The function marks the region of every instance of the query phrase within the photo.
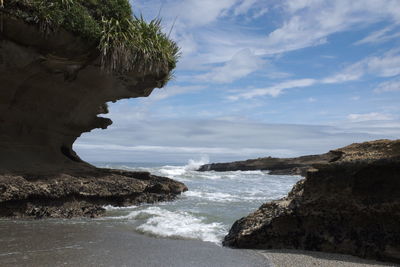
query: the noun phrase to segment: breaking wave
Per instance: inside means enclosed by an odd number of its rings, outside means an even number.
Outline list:
[[[230,228],[234,221],[256,210],[259,206],[267,201],[280,198],[286,195],[293,186],[301,177],[297,176],[269,175],[267,171],[240,171],[218,172],[213,171],[199,172],[195,171],[202,165],[208,163],[208,158],[204,157],[199,160],[189,160],[187,164],[178,166],[170,165],[157,166],[153,164],[147,167],[143,167],[136,164],[111,165],[111,167],[132,170],[148,171],[155,175],[166,176],[185,183],[190,189],[172,202],[157,203],[152,205],[135,206],[123,208],[105,207],[108,215],[104,220],[109,220],[126,223],[136,231],[146,234],[168,238],[195,239],[219,244]]]
[[[153,234],[158,236],[174,238],[196,239],[209,242],[220,243],[227,230],[222,223],[214,222],[207,222],[207,219],[203,217],[194,215],[184,211],[171,211],[157,207],[149,207],[149,208],[137,211],[133,211],[129,215],[131,219],[138,219],[144,221],[136,229],[145,233]]]

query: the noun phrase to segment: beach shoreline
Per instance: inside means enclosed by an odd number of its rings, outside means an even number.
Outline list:
[[[171,239],[152,237],[138,233],[133,231],[129,224],[120,223],[116,224],[107,224],[100,220],[90,220],[86,219],[66,220],[55,219],[51,220],[0,220],[1,243],[0,252],[0,266],[139,266],[140,266],[245,266],[258,267],[277,266],[281,267],[290,266],[338,266],[361,267],[386,266],[398,266],[393,264],[366,260],[346,255],[304,251],[282,250],[248,250],[224,248],[213,243],[194,240]]]
[[[238,250],[221,247],[213,243],[194,240],[171,239],[152,237],[134,232],[128,224],[109,224],[96,220],[58,220],[23,221],[19,220],[0,220],[0,266],[115,266],[133,266],[137,267],[160,266],[172,266],[176,267],[193,266],[241,266],[258,267],[272,266],[265,257],[251,250]]]

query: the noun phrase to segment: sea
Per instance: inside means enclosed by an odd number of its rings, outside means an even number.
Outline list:
[[[271,175],[266,171],[237,171],[219,172],[211,171],[201,172],[195,171],[202,165],[208,162],[205,158],[201,160],[190,160],[185,164],[141,163],[94,163],[99,167],[119,169],[134,171],[148,171],[152,174],[171,178],[186,184],[189,190],[183,193],[174,201],[126,207],[118,207],[106,206],[106,216],[95,220],[108,224],[122,224],[131,231],[149,236],[176,239],[185,239],[206,241],[220,245],[223,239],[234,222],[254,211],[265,202],[278,199],[286,196],[296,182],[300,180],[302,176]]]

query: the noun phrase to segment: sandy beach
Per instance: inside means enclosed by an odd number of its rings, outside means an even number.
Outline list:
[[[128,228],[120,224],[113,225],[92,221],[69,221],[53,220],[31,221],[19,221],[1,220],[0,225],[0,266],[95,266],[133,266],[137,267],[154,266],[211,266],[247,266],[252,267],[271,266],[266,258],[254,251],[236,250],[224,248],[211,243],[192,240],[179,240],[155,238],[131,232]]]
[[[246,266],[252,267],[263,266],[347,266],[352,267],[365,266],[397,266],[395,265],[363,260],[355,257],[333,254],[298,251],[279,251],[243,250],[223,248],[212,243],[193,240],[179,240],[151,237],[133,232],[128,225],[103,223],[103,221],[77,220],[56,220],[26,221],[0,220],[0,266],[135,266],[139,267],[150,266]]]
[[[297,266],[312,267],[316,266],[331,267],[367,267],[390,266],[400,266],[393,263],[387,263],[368,260],[363,259],[347,255],[328,253],[318,252],[314,251],[292,250],[258,250],[258,252],[265,256],[270,262],[272,266],[281,267],[290,267]]]

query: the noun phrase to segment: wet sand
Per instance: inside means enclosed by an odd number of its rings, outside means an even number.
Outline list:
[[[328,267],[332,266],[347,267],[398,266],[394,264],[363,260],[359,258],[345,255],[305,251],[283,250],[243,250],[223,248],[212,243],[192,240],[179,240],[151,237],[135,233],[129,224],[90,220],[56,220],[24,221],[0,220],[0,266],[122,266],[148,267],[154,266],[161,267],[206,266],[253,267],[264,266],[288,267],[299,266],[304,267],[319,266]]]
[[[307,267],[315,267],[319,266],[326,267],[371,267],[394,266],[400,266],[393,263],[387,263],[368,260],[363,259],[347,255],[328,253],[318,252],[312,251],[290,250],[258,250],[258,252],[265,256],[274,266],[279,267],[292,267],[296,266]]]
[[[165,239],[149,237],[132,232],[128,225],[91,221],[74,222],[57,220],[33,221],[8,221],[0,220],[0,266],[106,266],[133,266],[137,267],[162,266],[184,267],[189,266],[231,266],[246,267],[271,266],[266,258],[254,251],[246,251],[223,248],[211,243],[199,241]]]

